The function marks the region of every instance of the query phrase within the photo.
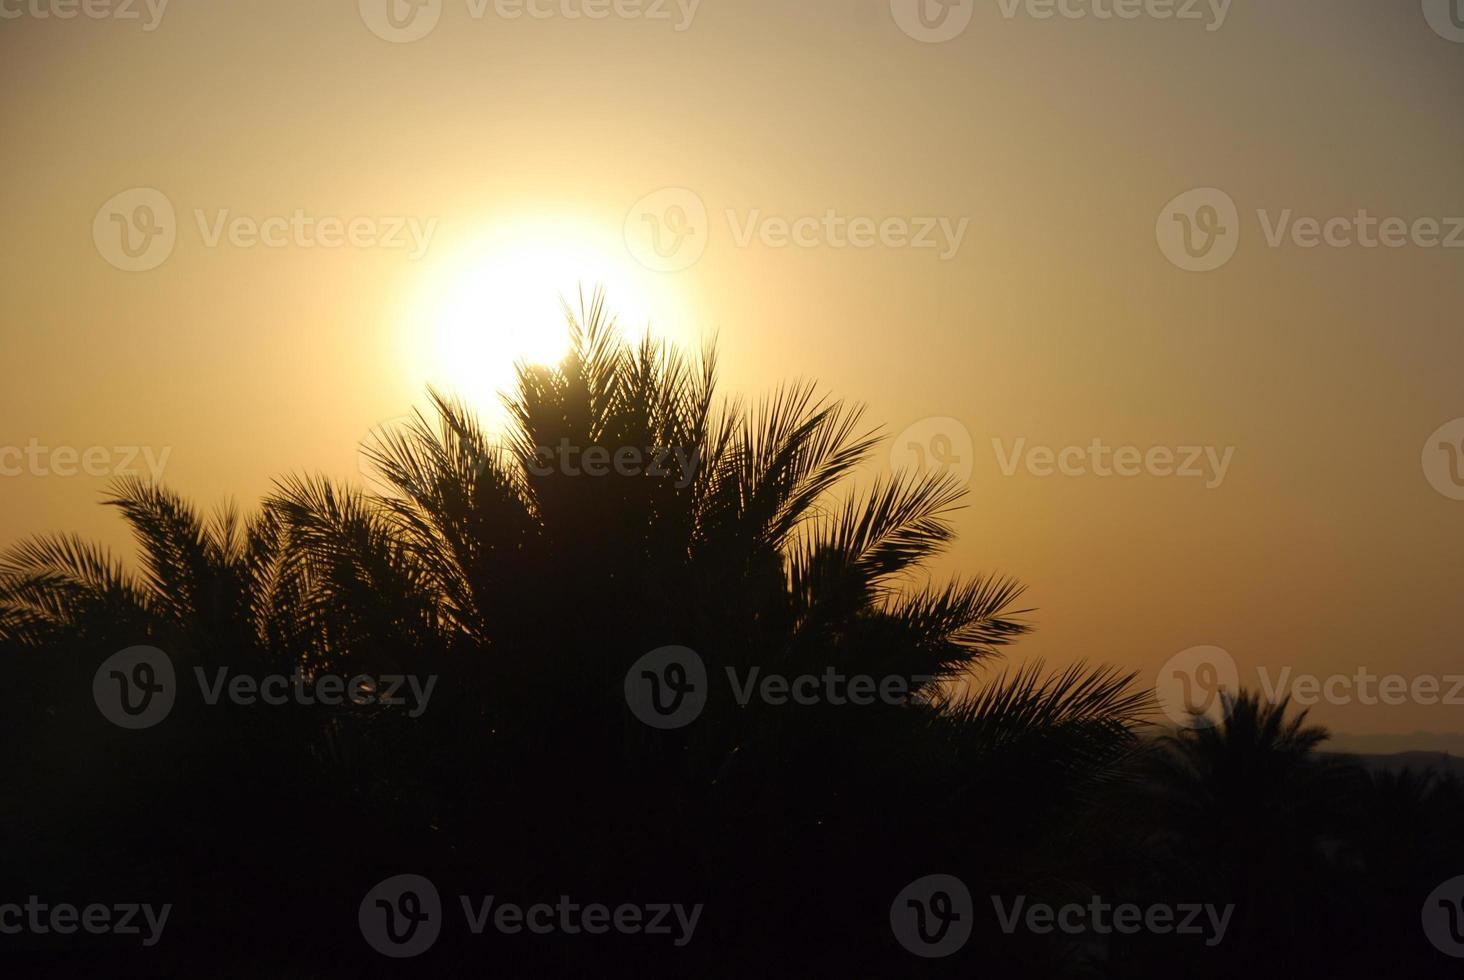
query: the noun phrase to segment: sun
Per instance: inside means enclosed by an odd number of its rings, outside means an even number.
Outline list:
[[[624,333],[638,337],[650,324],[655,335],[670,336],[688,328],[679,292],[663,275],[643,269],[630,257],[618,235],[580,222],[517,221],[488,226],[477,237],[456,246],[424,275],[413,309],[408,344],[427,382],[467,401],[486,414],[497,414],[500,393],[514,387],[516,363],[555,364],[569,351],[569,331],[563,304],[578,312],[582,291],[587,301],[596,288],[605,288],[607,307]]]

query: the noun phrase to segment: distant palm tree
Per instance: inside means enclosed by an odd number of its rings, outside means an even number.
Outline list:
[[[1224,970],[1239,964],[1298,969],[1321,954],[1293,941],[1297,935],[1321,930],[1351,807],[1363,774],[1348,760],[1316,751],[1330,736],[1325,728],[1308,724],[1306,709],[1288,716],[1289,698],[1269,704],[1256,692],[1224,693],[1224,722],[1186,727],[1161,739],[1151,754],[1143,818],[1150,831],[1151,857],[1167,867],[1177,887],[1212,901],[1236,904],[1233,934],[1224,948],[1225,959],[1212,958],[1210,965]]]

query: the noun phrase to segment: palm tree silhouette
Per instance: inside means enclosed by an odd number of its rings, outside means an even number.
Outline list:
[[[1189,726],[1160,739],[1149,756],[1142,796],[1151,857],[1168,868],[1174,882],[1191,894],[1235,906],[1233,935],[1209,965],[1219,972],[1241,968],[1298,969],[1328,954],[1296,939],[1324,931],[1337,872],[1337,857],[1348,830],[1348,815],[1364,780],[1361,771],[1347,760],[1316,751],[1330,736],[1325,728],[1308,724],[1306,709],[1289,715],[1289,698],[1270,704],[1253,691],[1224,694],[1224,721],[1216,726]]]
[[[725,913],[706,927],[794,961],[828,964],[829,947],[807,937],[859,932],[841,956],[863,965],[893,954],[886,921],[889,898],[923,866],[1018,883],[1053,836],[1073,833],[1084,803],[1128,758],[1151,700],[1125,672],[1079,666],[1048,674],[1039,663],[992,675],[986,665],[1029,628],[1014,605],[1023,589],[1000,575],[929,584],[922,567],[952,539],[950,516],[965,492],[952,478],[911,474],[876,477],[866,490],[845,490],[880,442],[857,407],[819,397],[811,383],[789,384],[755,405],[717,400],[715,351],[694,360],[658,343],[625,344],[598,294],[569,319],[573,349],[558,367],[520,365],[507,433],[495,440],[463,403],[431,391],[434,414],[381,434],[366,447],[381,485],[361,490],[318,476],[288,476],[247,520],[228,507],[208,521],[166,490],[123,481],[111,496],[140,542],[139,572],[71,537],[36,538],[0,561],[0,645],[26,654],[44,704],[64,703],[71,722],[85,673],[114,649],[146,642],[166,650],[182,675],[179,710],[150,737],[150,772],[125,797],[166,802],[210,830],[182,831],[200,849],[218,835],[251,842],[213,880],[215,924],[239,922],[226,897],[243,876],[281,902],[314,906],[335,889],[344,904],[363,878],[360,857],[389,847],[397,865],[455,874],[486,868],[505,890],[630,894],[659,889],[720,902]],[[417,718],[373,704],[266,712],[184,699],[191,671],[246,673],[429,674],[440,679],[431,709]],[[645,652],[671,643],[691,648],[707,663],[710,693],[701,717],[681,730],[654,731],[636,721],[622,695],[625,672]],[[909,694],[890,703],[779,705],[735,698],[725,672],[900,678]],[[263,871],[260,852],[293,855],[331,873],[285,884]],[[566,464],[591,452],[619,464],[598,475]],[[137,763],[129,748],[110,748],[119,766]],[[328,826],[328,843],[292,831]],[[67,737],[106,738],[82,725]]]

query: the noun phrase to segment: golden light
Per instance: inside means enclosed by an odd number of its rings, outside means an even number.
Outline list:
[[[687,336],[686,308],[670,277],[641,268],[626,251],[617,229],[600,229],[586,223],[542,220],[502,223],[447,251],[448,257],[427,270],[410,316],[409,354],[429,383],[468,400],[487,416],[497,414],[500,392],[513,388],[515,362],[555,364],[569,351],[569,332],[562,301],[578,314],[581,290],[587,304],[596,287],[605,288],[608,312],[614,314],[621,332],[637,340],[651,324],[655,335],[676,339]]]

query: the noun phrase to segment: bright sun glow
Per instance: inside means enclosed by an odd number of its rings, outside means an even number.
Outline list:
[[[627,253],[618,235],[566,223],[520,222],[497,227],[451,251],[425,278],[412,315],[412,354],[430,383],[469,400],[488,415],[496,414],[499,392],[513,387],[515,361],[555,364],[567,353],[569,338],[561,297],[578,314],[581,288],[587,303],[597,285],[605,288],[608,308],[625,336],[638,338],[650,324],[654,335],[681,342],[692,328],[677,290],[667,284],[667,276],[642,269]]]

